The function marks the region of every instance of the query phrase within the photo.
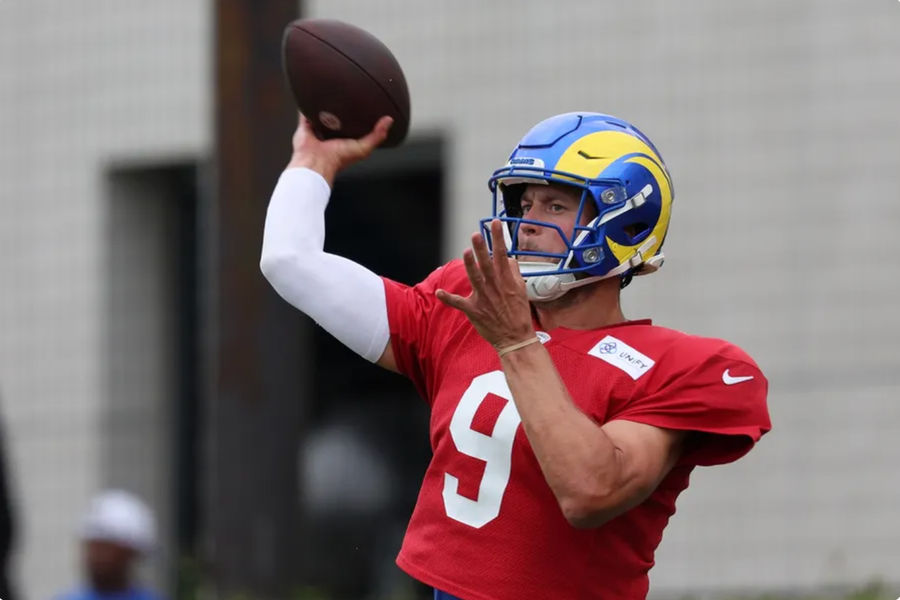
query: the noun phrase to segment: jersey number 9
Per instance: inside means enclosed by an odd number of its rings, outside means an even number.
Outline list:
[[[446,513],[451,518],[475,528],[480,528],[498,516],[503,496],[509,481],[511,467],[512,449],[517,428],[521,421],[502,371],[493,371],[474,378],[462,396],[452,417],[449,429],[457,450],[467,455],[486,462],[476,501],[458,494],[458,478],[448,473],[444,475],[443,497]],[[497,419],[491,435],[486,435],[471,428],[473,420],[478,409],[490,393],[507,400]]]

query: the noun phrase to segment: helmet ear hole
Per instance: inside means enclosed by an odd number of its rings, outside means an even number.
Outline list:
[[[646,238],[650,231],[650,227],[647,223],[641,222],[628,225],[624,229],[625,233],[628,235],[632,244],[639,242]]]

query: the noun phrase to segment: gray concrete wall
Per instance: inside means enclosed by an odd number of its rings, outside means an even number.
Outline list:
[[[172,157],[209,156],[211,134],[210,3],[204,0],[144,2],[129,0],[4,0],[0,2],[0,388],[21,518],[20,580],[27,598],[46,598],[76,582],[78,565],[74,531],[92,493],[107,485],[124,486],[144,494],[166,523],[167,488],[155,485],[165,475],[165,382],[156,378],[164,374],[152,360],[124,370],[110,361],[109,341],[129,334],[111,330],[125,322],[111,318],[109,300],[124,289],[149,289],[140,271],[118,278],[119,290],[109,290],[111,206],[116,202],[108,177],[112,163],[168,161]],[[127,422],[143,443],[138,447],[109,435],[111,424]],[[153,245],[136,239],[130,247],[144,255],[151,271],[155,270]],[[150,338],[147,353],[158,352],[162,339]],[[116,372],[129,379],[111,382]]]

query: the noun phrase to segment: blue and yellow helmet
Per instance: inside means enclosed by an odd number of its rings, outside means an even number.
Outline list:
[[[661,249],[669,224],[673,195],[671,180],[661,156],[651,141],[634,126],[618,118],[599,113],[578,112],[558,115],[542,121],[529,131],[514,149],[506,165],[494,172],[488,183],[493,195],[493,216],[480,221],[485,235],[491,219],[498,218],[506,223],[508,253],[519,260],[520,270],[527,279],[529,296],[534,300],[549,300],[560,296],[569,289],[598,280],[618,276],[625,286],[633,275],[654,272],[663,263]],[[561,184],[582,189],[579,216],[590,201],[596,210],[596,217],[584,225],[577,224],[570,238],[554,225],[522,218],[521,197],[527,184]],[[556,229],[568,248],[564,253],[552,254],[516,248],[519,229],[525,223]],[[529,261],[528,257],[543,257],[553,262]]]

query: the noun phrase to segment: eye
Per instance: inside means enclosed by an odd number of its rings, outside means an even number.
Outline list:
[[[567,209],[566,205],[559,203],[553,203],[550,207],[551,212],[558,213],[563,212]]]

